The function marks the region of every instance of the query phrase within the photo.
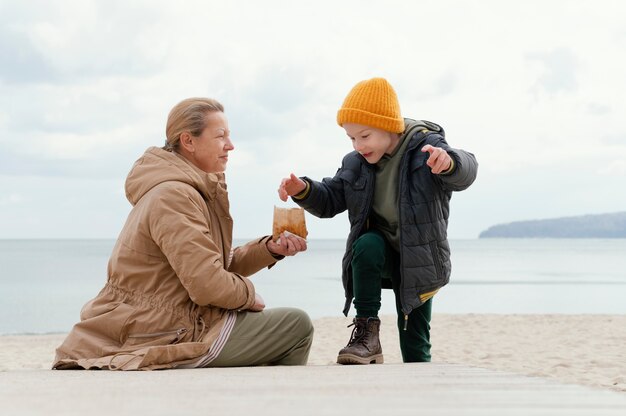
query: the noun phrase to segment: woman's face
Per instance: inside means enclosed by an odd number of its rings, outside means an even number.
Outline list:
[[[217,173],[225,171],[228,160],[228,153],[235,149],[230,139],[230,131],[228,128],[228,122],[223,112],[214,111],[207,113],[206,118],[207,125],[199,136],[192,136],[194,147],[193,158],[197,166],[202,170],[208,173]]]
[[[380,129],[360,124],[352,123],[344,123],[342,126],[345,130],[352,143],[354,149],[364,157],[368,163],[373,164],[377,163],[385,153],[391,154],[399,142],[399,135]]]

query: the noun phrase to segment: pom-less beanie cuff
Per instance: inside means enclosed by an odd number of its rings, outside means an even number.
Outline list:
[[[373,78],[371,79],[362,81],[356,84],[348,94],[337,114],[337,122],[341,126],[345,123],[354,123],[361,124],[397,133],[404,131],[405,126],[396,94],[393,88],[385,78]]]
[[[405,124],[403,118],[388,117],[353,108],[343,108],[338,111],[337,118],[337,123],[341,126],[345,123],[353,123],[360,124],[377,128],[387,131],[397,133],[402,133],[405,129]]]

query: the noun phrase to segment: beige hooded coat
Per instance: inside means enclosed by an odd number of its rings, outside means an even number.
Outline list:
[[[277,262],[266,247],[267,236],[231,251],[233,222],[229,214],[229,203],[223,174],[209,174],[201,171],[181,156],[153,146],[135,163],[126,180],[126,194],[133,207],[117,241],[108,264],[108,281],[100,293],[82,308],[80,318],[56,353],[53,369],[78,368],[122,369],[127,370],[173,368],[180,364],[192,363],[207,352],[220,333],[230,311],[247,309],[255,303],[255,288],[246,277]]]

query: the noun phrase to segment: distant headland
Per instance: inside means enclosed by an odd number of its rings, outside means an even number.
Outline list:
[[[626,238],[626,212],[599,214],[538,220],[519,221],[505,224],[495,225],[480,233],[479,238]]]

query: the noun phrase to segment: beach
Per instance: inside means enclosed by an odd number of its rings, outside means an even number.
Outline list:
[[[563,383],[583,385],[626,393],[626,315],[512,314],[434,314],[431,324],[432,358],[433,362],[465,365],[553,379]],[[0,337],[0,371],[23,371],[49,369],[54,355],[54,351],[66,334],[50,334],[46,335],[13,335]],[[333,317],[314,319],[315,335],[308,365],[315,366],[335,365],[336,352],[348,341],[351,328],[346,328],[351,322],[350,318]],[[398,364],[402,362],[398,342],[395,316],[381,316],[381,341],[383,348],[385,364]]]
[[[626,315],[571,315],[561,314],[541,315],[521,314],[511,315],[489,314],[434,314],[431,323],[432,361],[467,365],[555,379],[562,382],[610,389],[626,393]],[[309,364],[330,364],[335,358],[337,347],[348,341],[349,331],[345,326],[351,322],[346,318],[328,318],[315,321],[316,336]],[[381,342],[386,363],[402,363],[398,343],[394,316],[381,317]]]

